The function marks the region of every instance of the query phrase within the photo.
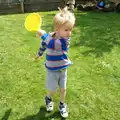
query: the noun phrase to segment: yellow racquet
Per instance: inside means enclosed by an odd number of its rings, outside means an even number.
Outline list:
[[[41,17],[38,13],[32,13],[30,14],[26,17],[25,22],[24,24],[26,29],[29,31],[38,31],[39,30],[41,26],[41,20],[42,22]]]

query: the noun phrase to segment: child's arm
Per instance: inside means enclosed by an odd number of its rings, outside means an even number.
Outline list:
[[[34,58],[37,59],[39,58],[42,57],[43,54],[46,49],[47,45],[46,42],[46,38],[47,40],[48,34],[43,30],[39,30],[38,33],[39,36],[41,36],[42,42],[41,43],[41,47],[39,48],[37,56]]]

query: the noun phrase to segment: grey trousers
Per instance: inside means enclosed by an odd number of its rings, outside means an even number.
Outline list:
[[[57,86],[60,86],[58,87],[66,89],[67,75],[67,69],[63,69],[65,70],[54,71],[50,70],[46,70],[47,74],[46,75],[46,86],[48,90],[52,91],[56,91],[57,90]]]

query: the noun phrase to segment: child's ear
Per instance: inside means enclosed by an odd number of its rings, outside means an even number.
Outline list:
[[[58,27],[56,27],[53,29],[57,32],[59,30]]]

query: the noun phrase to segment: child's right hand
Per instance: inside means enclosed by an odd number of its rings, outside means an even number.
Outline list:
[[[47,33],[43,30],[38,30],[37,33],[38,36],[41,36],[45,33]]]

